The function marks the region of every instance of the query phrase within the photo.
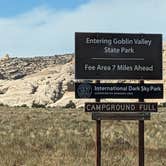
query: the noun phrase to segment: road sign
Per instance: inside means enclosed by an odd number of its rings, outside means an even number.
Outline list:
[[[138,34],[100,33],[75,33],[75,78],[78,79],[139,79],[144,80],[142,79],[158,80],[162,79],[162,34]]]
[[[75,97],[78,98],[140,98],[154,99],[163,98],[163,84],[145,84],[119,83],[75,83]]]
[[[146,103],[142,102],[138,103],[100,103],[94,102],[96,103],[85,103],[85,112],[157,112],[157,103]]]

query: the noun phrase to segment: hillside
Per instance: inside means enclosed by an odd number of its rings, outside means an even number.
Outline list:
[[[24,77],[40,71],[43,69],[50,67],[54,67],[57,65],[62,65],[67,63],[71,61],[73,57],[73,55],[48,56],[44,57],[25,58],[10,58],[8,54],[6,55],[0,59],[0,79],[7,80],[13,80],[20,79]]]
[[[14,106],[28,106],[30,107],[34,105],[43,106],[51,106],[55,104],[57,100],[59,100],[64,94],[66,92],[69,85],[74,79],[74,71],[72,61],[74,55],[65,55],[63,56],[42,57],[30,58],[14,58],[2,59],[0,62],[0,71],[1,75],[0,86],[0,103],[5,105]]]
[[[33,107],[31,106],[48,107],[62,106],[64,107],[69,106],[78,107],[82,106],[85,100],[76,100],[74,96],[74,55],[68,55],[54,56],[45,57],[23,58],[11,58],[7,55],[0,60],[0,104],[12,106],[24,106]],[[164,45],[163,52],[163,80],[158,82],[166,84],[166,77],[165,73],[166,67],[166,45]],[[164,99],[160,100],[156,100],[160,103],[164,103],[166,101],[164,95]],[[166,86],[164,86],[164,94],[165,94]],[[152,82],[157,82],[155,81],[149,81]]]

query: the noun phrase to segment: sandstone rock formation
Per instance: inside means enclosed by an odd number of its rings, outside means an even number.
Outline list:
[[[8,54],[5,54],[1,59],[0,57],[0,61],[7,61],[11,58],[10,57]]]
[[[30,106],[28,107],[37,106],[44,106],[48,107],[54,104],[58,100],[63,97],[64,94],[67,89],[68,85],[73,81],[74,77],[74,67],[72,63],[73,55],[66,55],[66,56],[42,57],[26,59],[13,58],[8,61],[4,63],[1,62],[0,71],[1,71],[0,88],[0,103],[5,105],[14,106]],[[21,76],[20,73],[25,74]],[[27,66],[31,66],[28,69]]]

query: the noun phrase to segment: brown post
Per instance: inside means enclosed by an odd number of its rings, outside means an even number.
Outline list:
[[[101,120],[96,120],[96,166],[101,166]],[[100,102],[100,99],[96,99],[96,102]],[[100,83],[100,80],[97,80],[96,83]]]
[[[101,120],[96,120],[96,166],[101,166]]]
[[[139,166],[144,166],[144,120],[139,120]],[[144,99],[140,97],[139,100],[139,102],[144,102]],[[142,80],[141,79],[140,84],[144,84],[144,81]]]

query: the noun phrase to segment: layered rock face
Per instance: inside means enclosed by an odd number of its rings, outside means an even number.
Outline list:
[[[0,60],[0,104],[12,106],[26,106],[30,107],[34,106],[53,107],[59,106],[60,107],[79,107],[83,106],[86,101],[90,101],[89,99],[85,100],[81,100],[75,99],[74,90],[74,55],[65,55],[61,56],[40,57],[30,58],[11,58],[7,56]],[[161,103],[166,103],[166,98],[165,94],[166,90],[166,44],[163,49],[163,81],[147,81],[145,82],[160,83],[164,83],[164,99],[156,100],[149,100],[154,101]],[[132,100],[123,100],[129,102]],[[121,99],[117,100],[116,101],[122,101]],[[116,100],[109,100],[114,101]]]
[[[62,56],[45,57],[29,58],[13,58],[6,60],[1,60],[0,63],[0,103],[5,105],[14,106],[30,106],[28,107],[37,106],[56,106],[56,102],[63,97],[69,86],[73,86],[74,74],[73,55],[66,55]]]
[[[66,64],[68,62],[72,60],[73,55],[53,56],[44,57],[26,58],[10,58],[8,54],[6,55],[0,59],[0,79],[14,80],[19,79],[31,74],[36,73],[48,67],[53,67],[57,65],[57,64],[60,65]]]

